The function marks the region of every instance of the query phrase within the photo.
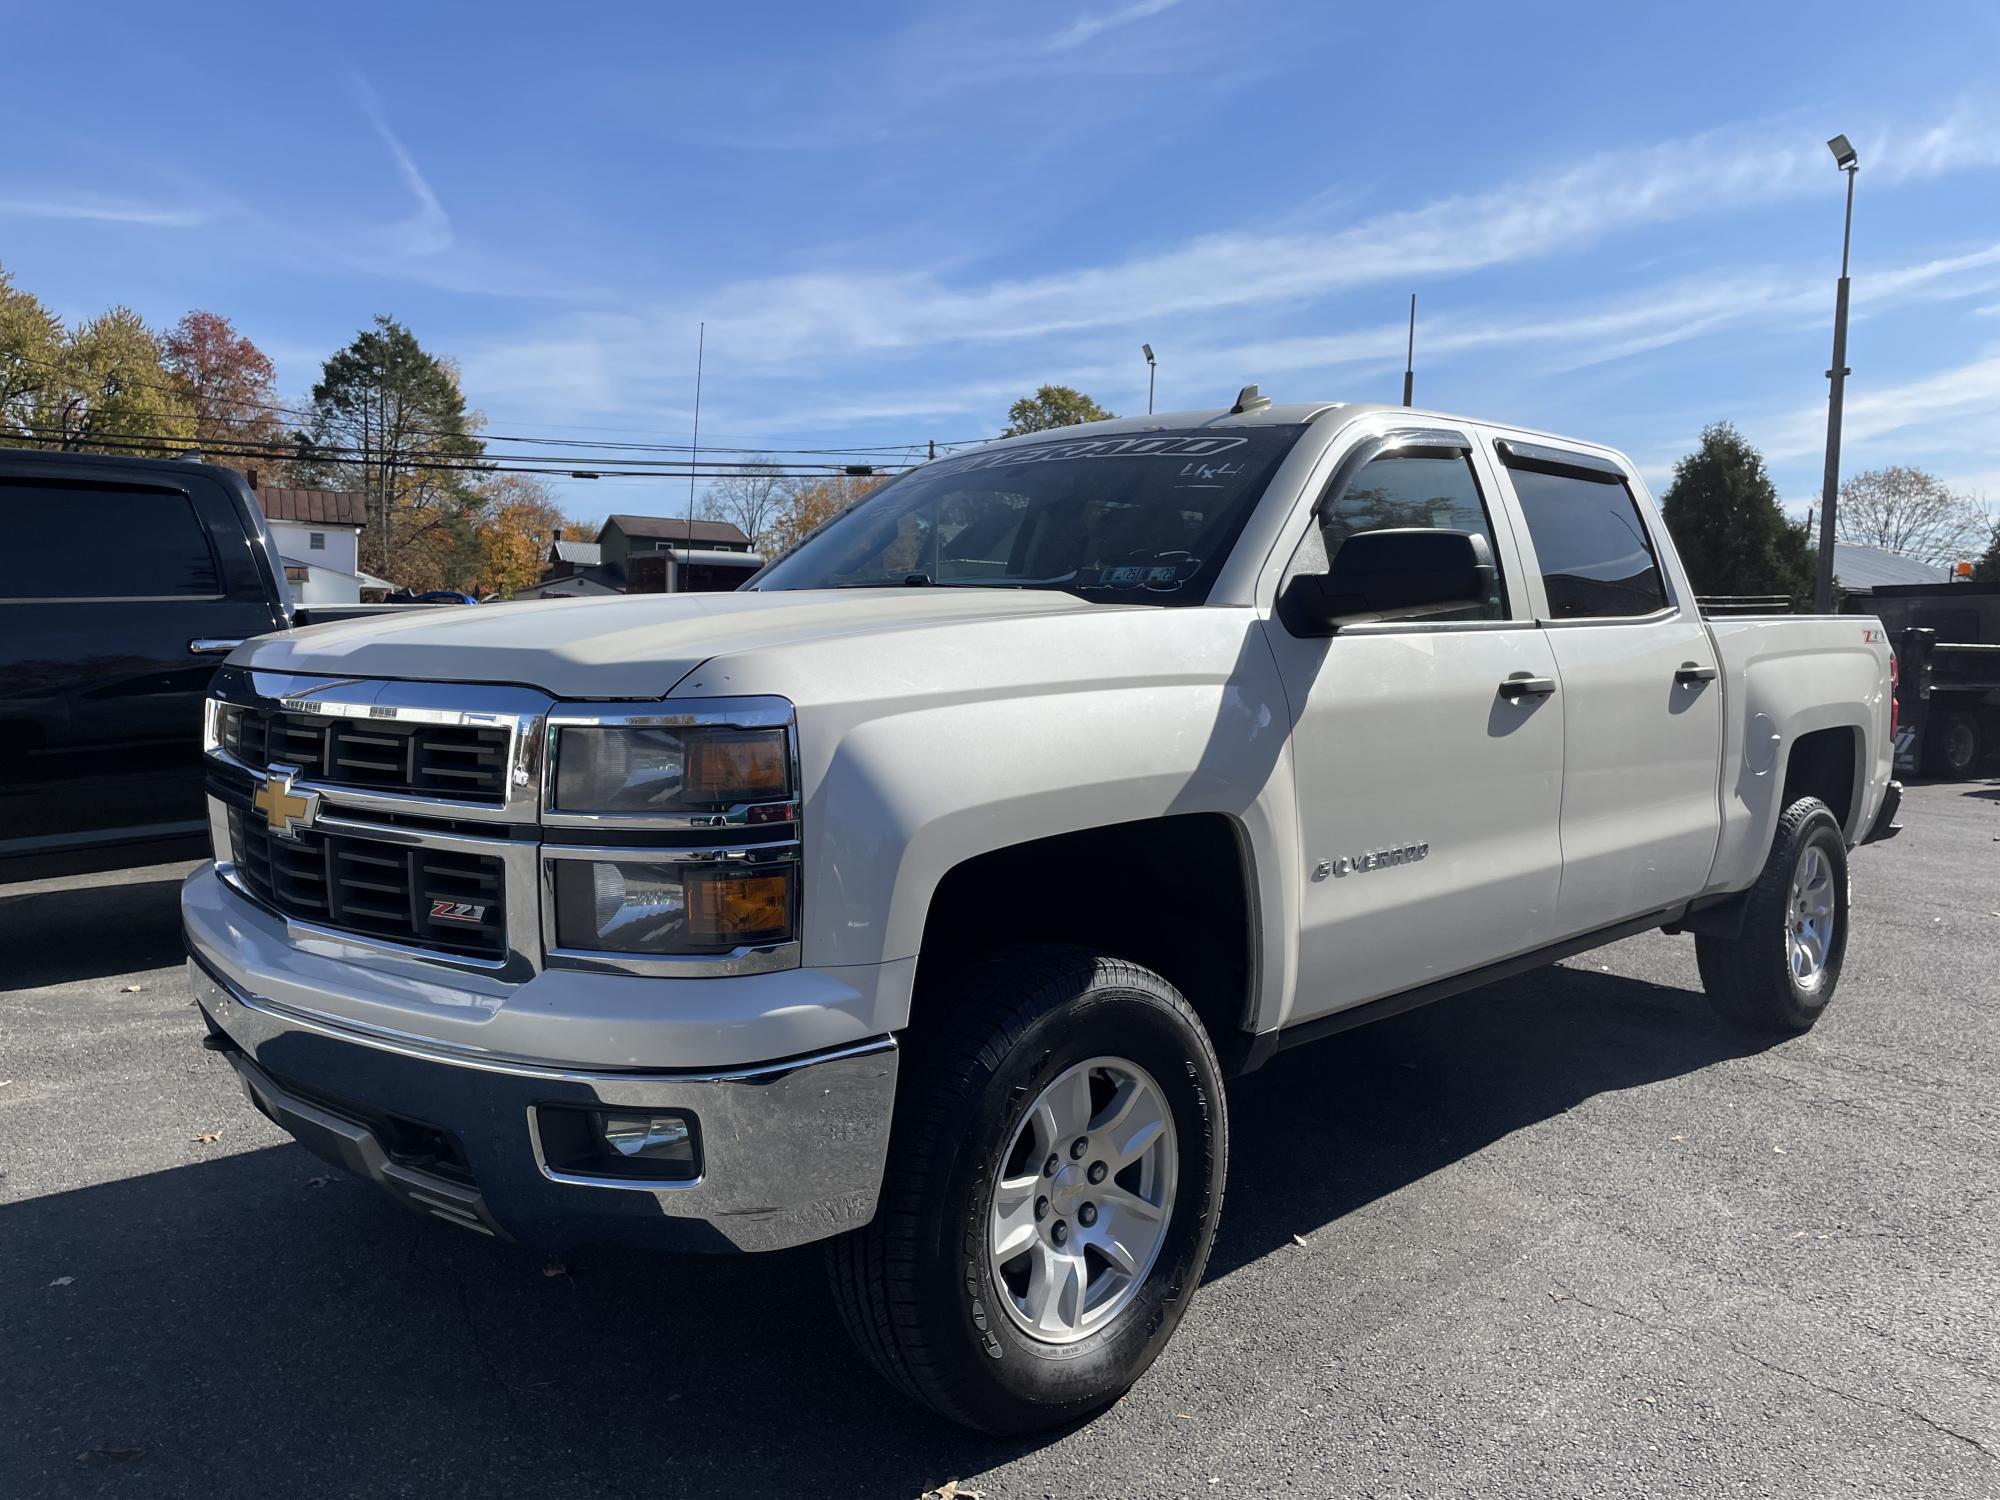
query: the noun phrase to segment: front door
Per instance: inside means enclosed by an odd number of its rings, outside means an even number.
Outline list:
[[[1712,641],[1682,581],[1669,578],[1654,538],[1659,514],[1635,495],[1636,480],[1609,457],[1504,439],[1495,450],[1517,500],[1543,598],[1543,614],[1565,705],[1565,745],[1561,829],[1563,864],[1557,938],[1579,935],[1673,907],[1700,892],[1707,882],[1719,835],[1718,772],[1722,745],[1721,684]]]
[[[1465,532],[1482,541],[1493,562],[1489,594],[1450,618],[1344,624],[1330,637],[1301,636],[1276,617],[1266,627],[1294,716],[1293,747],[1304,871],[1299,986],[1289,1021],[1302,1021],[1453,976],[1552,940],[1560,870],[1559,824],[1565,704],[1556,684],[1554,654],[1519,583],[1518,554],[1501,508],[1489,503],[1493,472],[1460,433],[1426,429],[1422,433],[1366,439],[1338,468],[1286,574],[1326,572],[1349,536],[1379,529],[1437,528]]]

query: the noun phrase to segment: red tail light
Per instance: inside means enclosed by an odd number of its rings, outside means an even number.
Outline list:
[[[1899,683],[1900,679],[1899,656],[1892,646],[1890,666],[1891,698],[1891,742],[1894,742],[1898,730],[1900,709],[1899,696]]]

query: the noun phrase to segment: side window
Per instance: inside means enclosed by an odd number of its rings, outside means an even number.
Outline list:
[[[1388,453],[1367,463],[1308,533],[1288,572],[1288,577],[1306,573],[1334,574],[1340,570],[1340,554],[1348,539],[1367,532],[1411,529],[1459,532],[1479,539],[1489,563],[1490,585],[1482,602],[1470,602],[1451,618],[1496,620],[1507,618],[1506,595],[1489,516],[1468,456],[1438,457]]]
[[[0,526],[6,532],[6,546],[0,549],[0,599],[106,599],[174,596],[213,597],[222,592],[215,560],[190,498],[179,491],[20,481],[0,481]]]
[[[1636,617],[1664,610],[1668,602],[1661,571],[1633,495],[1622,479],[1611,476],[1602,481],[1510,465],[1510,474],[1541,569],[1552,619]]]
[[[308,550],[326,550],[326,536],[324,532],[315,531],[308,534]]]

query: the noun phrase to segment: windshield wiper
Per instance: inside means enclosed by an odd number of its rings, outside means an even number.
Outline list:
[[[899,579],[884,578],[875,580],[854,581],[830,585],[837,589],[890,588],[909,586],[930,586],[935,582],[927,574],[920,572],[912,572]]]

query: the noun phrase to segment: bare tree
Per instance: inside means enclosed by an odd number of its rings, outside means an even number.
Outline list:
[[[1954,562],[1977,548],[1993,521],[1990,513],[1971,496],[1952,490],[1934,475],[1903,465],[1856,474],[1841,486],[1837,520],[1838,539],[1882,548],[1929,563]]]
[[[785,504],[786,494],[781,470],[768,460],[758,459],[739,471],[713,485],[706,496],[706,509],[718,518],[732,522],[747,536],[755,548],[767,540]]]

